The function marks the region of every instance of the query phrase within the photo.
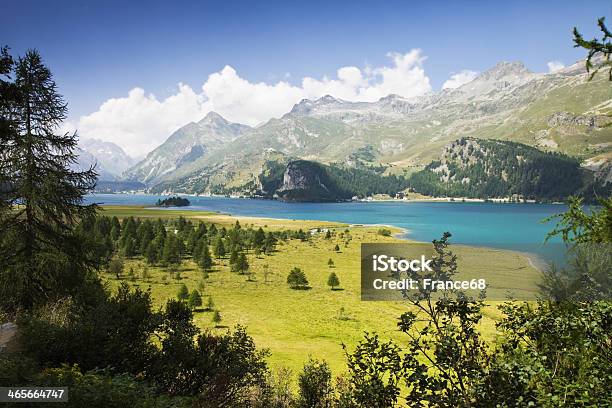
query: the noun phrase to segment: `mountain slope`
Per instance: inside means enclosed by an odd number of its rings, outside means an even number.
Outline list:
[[[197,123],[192,122],[175,131],[163,144],[148,154],[145,159],[126,171],[124,175],[125,179],[136,180],[150,184],[155,184],[165,175],[204,156],[211,151],[225,144],[234,140],[251,127],[229,122],[214,112],[210,113]]]
[[[303,100],[284,116],[243,132],[240,138],[218,146],[183,165],[171,168],[150,180],[156,191],[171,190],[192,192],[239,191],[242,185],[248,191],[255,183],[270,155],[275,155],[282,161],[302,159],[328,163],[341,162],[351,167],[363,161],[370,165],[384,165],[389,173],[408,174],[421,169],[438,156],[441,149],[450,142],[462,137],[490,138],[516,141],[545,150],[569,154],[580,159],[588,159],[596,156],[606,158],[612,150],[612,126],[608,126],[605,117],[612,112],[612,86],[603,75],[588,83],[581,63],[552,74],[532,73],[519,62],[505,63],[497,65],[461,87],[408,99],[392,94],[375,102],[350,102],[327,96],[313,101]],[[567,121],[557,119],[565,113],[574,119]],[[606,163],[598,159],[597,165],[606,169]]]
[[[106,168],[99,159],[89,152],[79,147],[76,148],[77,158],[78,156],[77,162],[72,165],[70,169],[77,171],[85,171],[95,166],[95,170],[98,175],[98,180],[111,181],[116,180],[116,174]]]
[[[82,159],[89,162],[97,162],[98,170],[101,175],[100,180],[113,180],[120,175],[127,169],[135,163],[135,160],[126,154],[121,147],[111,142],[108,142],[97,139],[83,139],[79,141],[79,148],[94,157],[93,161],[89,156]],[[112,176],[110,179],[108,175]],[[102,176],[104,173],[104,179]]]
[[[423,170],[413,174],[410,179],[410,187],[420,193],[428,195],[481,198],[503,198],[507,197],[561,201],[573,194],[583,194],[588,200],[598,194],[608,195],[610,188],[605,188],[595,181],[592,173],[581,168],[577,159],[558,153],[544,152],[532,147],[519,143],[506,141],[468,138],[463,138],[449,144],[445,147],[439,160],[433,162]]]

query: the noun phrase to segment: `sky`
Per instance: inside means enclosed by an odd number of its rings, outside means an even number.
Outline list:
[[[596,34],[596,18],[605,16],[612,21],[612,0],[566,1],[340,1],[161,1],[92,1],[3,0],[0,15],[0,44],[7,44],[17,56],[29,48],[37,48],[54,74],[58,86],[69,105],[69,117],[64,129],[76,129],[82,138],[99,138],[117,143],[133,156],[142,156],[165,140],[171,132],[191,121],[197,121],[212,109],[232,121],[255,125],[283,114],[303,98],[315,98],[328,94],[344,99],[372,101],[391,93],[412,97],[464,84],[501,61],[521,61],[533,72],[549,72],[578,61],[585,53],[573,48],[571,29],[575,25],[589,38]]]

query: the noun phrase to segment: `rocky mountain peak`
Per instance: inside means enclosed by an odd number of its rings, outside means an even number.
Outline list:
[[[302,99],[301,101],[293,106],[291,110],[288,114],[284,115],[285,116],[289,114],[299,114],[303,115],[307,114],[311,112],[313,106],[313,102],[311,100],[307,99]]]
[[[525,76],[531,73],[525,66],[522,62],[518,61],[510,62],[503,61],[500,62],[490,69],[482,73],[479,77],[489,79],[500,79],[511,76]]]
[[[88,139],[83,139],[79,140],[79,155],[83,157],[80,161],[92,163],[97,162],[99,173],[105,177],[105,181],[111,179],[119,175],[128,168],[135,163],[135,160],[125,153],[121,147],[114,143],[93,138]],[[108,177],[109,173],[113,177]]]
[[[230,123],[224,118],[219,114],[213,111],[210,111],[204,118],[198,122],[198,124],[203,125],[226,125]]]
[[[320,98],[315,101],[316,105],[332,104],[336,103],[340,103],[342,102],[338,99],[328,94]]]

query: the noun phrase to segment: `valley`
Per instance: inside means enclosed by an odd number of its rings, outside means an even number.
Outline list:
[[[533,147],[542,152],[565,155],[574,159],[584,182],[578,189],[588,190],[590,179],[609,189],[612,184],[612,168],[610,164],[612,129],[609,115],[612,110],[612,90],[603,75],[587,82],[581,61],[557,72],[544,74],[530,72],[519,62],[502,62],[460,87],[411,98],[390,95],[375,102],[351,102],[328,96],[313,100],[303,100],[281,117],[254,127],[229,122],[216,113],[210,113],[198,123],[190,123],[170,135],[167,141],[140,162],[123,172],[122,179],[145,183],[147,191],[272,197],[276,191],[269,191],[270,184],[280,184],[287,165],[305,160],[341,172],[367,172],[377,186],[388,175],[406,178],[443,158],[445,149],[465,138],[507,141]],[[285,190],[277,197],[307,201],[331,201],[364,195],[358,182],[353,181],[351,187],[342,192],[311,191],[307,194]],[[499,195],[483,192],[460,195],[479,198],[507,198],[513,195],[535,199],[560,198],[540,193],[529,195],[516,188]],[[407,189],[430,195],[433,189],[407,183],[395,183],[393,194]],[[456,187],[437,192],[457,197]],[[367,195],[380,193],[372,189]],[[504,163],[488,163],[500,167]]]
[[[378,332],[385,338],[405,341],[404,336],[396,330],[397,319],[406,309],[407,305],[403,302],[360,301],[360,244],[364,242],[373,243],[396,243],[405,241],[379,234],[379,227],[315,221],[295,221],[221,215],[196,211],[172,210],[147,210],[129,206],[105,206],[99,214],[110,217],[150,217],[154,222],[156,213],[173,223],[181,216],[188,220],[230,228],[239,220],[242,229],[262,227],[266,231],[307,231],[308,238],[280,241],[272,254],[257,254],[252,250],[246,250],[249,266],[249,276],[230,271],[229,256],[214,259],[213,269],[204,275],[201,269],[188,254],[178,266],[166,267],[147,264],[146,260],[137,255],[127,259],[119,279],[111,273],[102,273],[103,280],[113,289],[126,282],[133,287],[150,290],[156,306],[164,305],[168,299],[175,298],[181,286],[185,284],[190,292],[197,288],[202,294],[203,306],[194,313],[194,321],[198,327],[220,333],[237,324],[245,325],[259,347],[271,349],[269,361],[274,369],[285,367],[298,373],[308,356],[326,359],[335,374],[344,372],[346,365],[342,343],[352,348],[363,336],[363,331]],[[459,257],[460,277],[469,279],[475,276],[486,276],[491,285],[488,296],[499,300],[509,282],[524,293],[518,295],[527,298],[536,294],[539,272],[532,267],[527,257],[518,252],[465,246],[452,247]],[[497,301],[490,301],[480,328],[486,336],[492,338],[495,331],[494,325],[500,314]],[[307,276],[311,289],[303,291],[290,289],[286,281],[287,275],[293,267],[300,267]],[[215,328],[211,311],[206,309],[209,297],[213,299],[214,307],[223,317],[222,328]],[[340,280],[340,290],[330,290],[326,283],[330,272],[336,273]],[[324,233],[308,233],[316,228],[331,230],[332,238],[327,240]],[[381,306],[388,318],[380,319]],[[328,265],[328,259],[333,259],[333,268]],[[334,251],[334,245],[339,245],[340,250]],[[392,233],[402,232],[392,227]],[[515,279],[511,276],[520,277],[520,283]]]

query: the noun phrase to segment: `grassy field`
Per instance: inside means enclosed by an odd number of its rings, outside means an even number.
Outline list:
[[[275,229],[328,227],[341,231],[348,230],[352,238],[347,247],[343,238],[324,239],[323,234],[317,234],[308,242],[291,240],[278,246],[278,251],[269,256],[248,253],[248,260],[256,280],[250,283],[245,276],[230,272],[227,259],[215,260],[214,269],[204,281],[203,300],[205,306],[210,296],[223,317],[222,326],[232,327],[238,324],[244,325],[259,347],[269,348],[271,352],[269,360],[272,367],[285,365],[297,373],[309,356],[326,359],[336,375],[344,371],[345,363],[341,343],[351,347],[362,338],[364,331],[377,332],[383,337],[402,341],[403,337],[396,329],[397,318],[408,308],[403,302],[366,302],[360,300],[360,243],[405,242],[393,237],[378,235],[378,227],[350,226],[326,222],[258,219],[189,211],[164,211],[127,207],[105,207],[104,215],[159,217],[176,217],[180,215],[218,224],[233,224],[238,218],[243,226],[250,224]],[[538,275],[525,256],[519,253],[489,249],[457,246],[455,250],[463,277],[485,276],[497,291],[503,291],[508,282],[526,292],[534,291]],[[121,278],[140,288],[150,288],[156,304],[161,306],[169,298],[175,297],[183,282],[191,290],[197,287],[203,279],[200,270],[190,259],[186,259],[179,268],[180,280],[174,279],[167,269],[149,266],[149,279],[142,279],[141,272],[145,265],[142,259],[137,258],[126,261],[125,275]],[[291,290],[286,283],[287,273],[296,266],[305,271],[311,286],[311,290]],[[228,328],[214,328],[211,312],[202,309],[195,313],[195,320],[199,327],[217,332]],[[494,323],[500,314],[493,305],[486,308],[482,329],[488,336],[493,336]],[[328,276],[332,270],[339,276],[342,290],[331,290],[326,284]],[[110,274],[103,274],[110,287],[116,287],[120,281]],[[131,280],[126,276],[131,267],[136,277]],[[263,278],[265,265],[270,272],[267,281]],[[330,257],[336,266],[330,269],[327,264]],[[337,243],[341,247],[340,253],[333,250]]]

